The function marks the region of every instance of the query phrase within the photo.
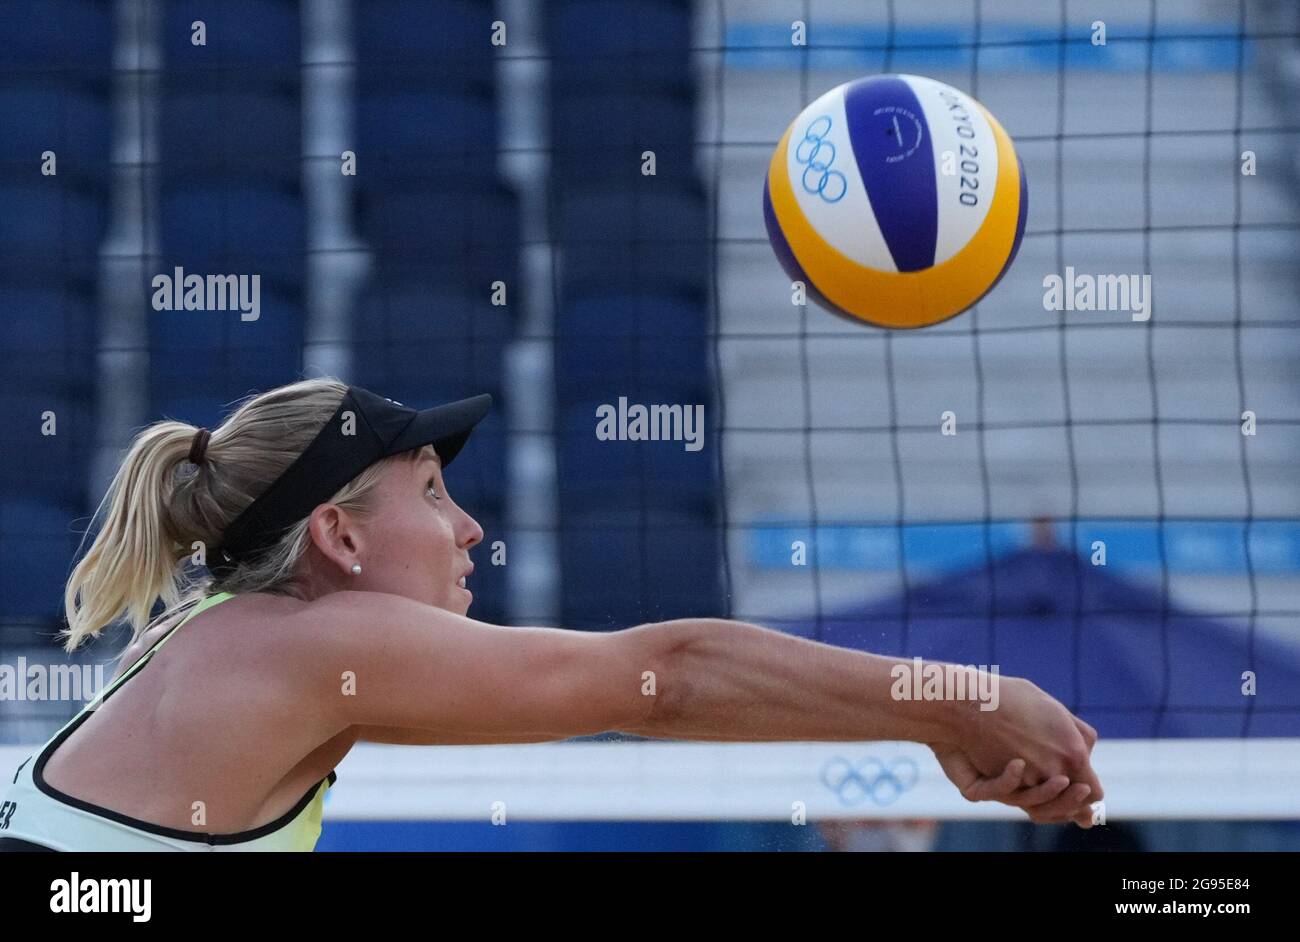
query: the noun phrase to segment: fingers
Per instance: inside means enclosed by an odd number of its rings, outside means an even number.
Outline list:
[[[972,802],[992,800],[1025,810],[1035,823],[1062,823],[1073,821],[1084,827],[1091,827],[1093,814],[1090,804],[1084,804],[1090,793],[1090,787],[1082,783],[1071,784],[1069,777],[1063,774],[1054,776],[1035,786],[1021,787],[1026,764],[1022,759],[1013,759],[997,778],[982,778],[975,774],[962,789],[963,796]]]
[[[935,750],[944,771],[968,801],[996,801],[1025,810],[1034,823],[1076,823],[1085,828],[1092,827],[1094,814],[1089,799],[1098,800],[1090,784],[1078,781],[1072,783],[1069,775],[1058,774],[1031,785],[1026,761],[1019,758],[1010,760],[997,777],[982,777],[966,754],[957,749]]]
[[[1072,782],[1089,786],[1090,801],[1101,800],[1104,796],[1104,790],[1098,777],[1089,760],[1085,759],[1081,762],[1068,764],[1065,770]]]
[[[1104,798],[1104,790],[1098,777],[1091,765],[1090,761],[1086,760],[1072,771],[1071,777],[1074,782],[1081,783],[1088,785],[1090,790],[1090,801],[1097,801]]]
[[[1091,753],[1098,739],[1098,733],[1094,728],[1077,717],[1072,717],[1075,727],[1082,740],[1082,749],[1075,748],[1072,752],[1071,758],[1067,763],[1065,771],[1070,774],[1073,781],[1086,784],[1090,787],[1091,801],[1104,799],[1104,791],[1100,781],[1091,765]]]
[[[1076,782],[1054,799],[1032,808],[1025,809],[1033,822],[1042,824],[1051,823],[1063,823],[1080,818],[1085,811],[1090,823],[1092,815],[1091,808],[1087,805],[1080,806],[1090,798],[1091,787],[1084,783]]]
[[[1025,809],[1041,806],[1058,798],[1070,785],[1070,780],[1068,776],[1062,774],[1050,778],[1038,785],[1020,790],[1020,792],[1011,796],[1005,803]]]
[[[1004,801],[1015,794],[1020,787],[1026,764],[1023,759],[1016,758],[1009,761],[1001,774],[995,778],[982,778],[977,775],[962,788],[962,795],[970,801],[983,801],[987,800]]]
[[[1014,777],[1005,772],[996,780],[981,780],[971,785],[964,794],[981,796],[970,800],[995,800],[1026,811],[1035,823],[1063,823],[1071,821],[1087,828],[1092,827],[1094,814],[1090,803],[1086,803],[1091,793],[1091,787],[1083,783],[1071,783],[1070,778],[1063,774],[1051,777],[1037,786],[1024,787],[1008,792],[1007,787]]]

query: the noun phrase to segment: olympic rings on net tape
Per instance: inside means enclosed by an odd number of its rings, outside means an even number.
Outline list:
[[[868,799],[878,806],[890,805],[916,784],[920,773],[915,762],[909,757],[896,758],[888,764],[871,756],[855,764],[844,758],[837,756],[827,761],[821,772],[821,781],[846,806],[857,805]]]

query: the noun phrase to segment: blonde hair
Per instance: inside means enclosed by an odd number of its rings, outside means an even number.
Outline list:
[[[188,458],[197,427],[171,419],[149,425],[135,437],[93,519],[102,522],[91,546],[72,571],[65,589],[65,649],[71,653],[87,638],[97,637],[104,627],[125,616],[134,641],[148,628],[156,601],[163,600],[162,620],[216,591],[290,593],[309,540],[308,518],[297,522],[271,547],[222,576],[186,574],[186,562],[197,552],[219,548],[225,528],[302,453],[336,411],[348,387],[336,379],[312,379],[291,384],[248,398],[212,433],[200,464],[189,465]],[[366,512],[367,499],[391,457],[369,467],[331,497],[331,502],[358,514]]]

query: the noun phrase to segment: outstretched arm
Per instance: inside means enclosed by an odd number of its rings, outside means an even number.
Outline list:
[[[911,662],[832,647],[750,624],[717,619],[683,619],[601,634],[541,628],[507,628],[489,625],[403,598],[379,593],[340,592],[317,601],[303,612],[311,639],[301,675],[314,691],[303,694],[324,707],[338,727],[364,727],[371,737],[405,742],[480,743],[540,741],[618,730],[658,738],[740,741],[912,740],[931,744],[946,772],[971,800],[994,798],[1018,805],[1033,796],[1047,821],[1082,816],[1081,799],[1063,791],[1071,781],[1089,789],[1091,801],[1102,797],[1088,758],[1091,745],[1076,718],[1028,681],[1000,677],[998,709],[985,713],[973,700],[894,700],[892,668]],[[339,676],[355,677],[352,692],[339,695]],[[1022,771],[1007,768],[1017,758],[1026,762]]]
[[[966,691],[997,689],[994,709],[983,709],[975,698],[895,699],[897,676],[911,674],[914,662],[837,648],[739,622],[709,619],[691,619],[665,623],[664,629],[675,634],[661,695],[665,700],[644,734],[686,739],[742,740],[913,740],[930,745],[946,774],[969,800],[997,800],[1023,808],[1039,823],[1074,821],[1086,827],[1093,821],[1089,802],[1103,798],[1101,785],[1089,762],[1097,733],[1029,681],[979,672],[966,674]]]

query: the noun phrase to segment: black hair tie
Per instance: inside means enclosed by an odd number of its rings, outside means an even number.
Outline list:
[[[204,458],[207,445],[211,435],[210,431],[205,428],[200,428],[194,435],[188,457],[188,461],[193,464],[198,465],[202,463]]]

